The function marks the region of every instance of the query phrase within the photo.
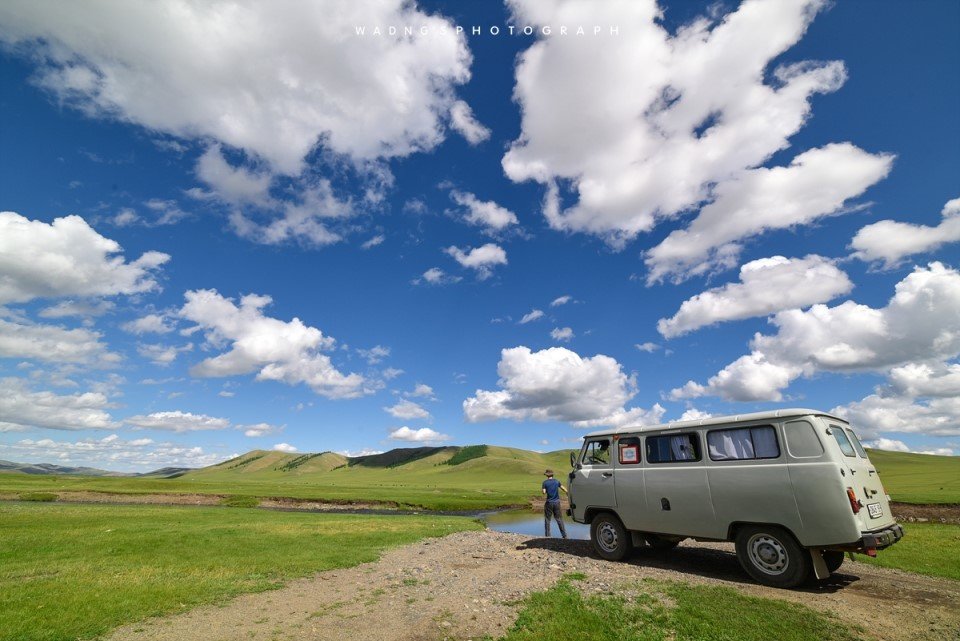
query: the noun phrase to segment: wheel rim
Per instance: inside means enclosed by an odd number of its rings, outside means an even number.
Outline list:
[[[619,540],[618,533],[614,525],[608,522],[605,522],[600,524],[597,530],[597,540],[600,547],[607,552],[615,552],[619,545]]]
[[[782,543],[770,535],[761,533],[753,536],[748,541],[747,548],[749,557],[753,565],[758,569],[770,575],[779,575],[785,572],[789,563],[788,554]]]

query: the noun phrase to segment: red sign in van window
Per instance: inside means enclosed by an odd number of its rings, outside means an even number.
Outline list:
[[[636,464],[640,462],[639,449],[639,445],[621,445],[619,449],[619,464]]]

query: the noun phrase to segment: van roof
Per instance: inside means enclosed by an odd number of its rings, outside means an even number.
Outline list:
[[[810,415],[825,416],[847,423],[846,419],[820,410],[805,408],[789,408],[783,409],[743,414],[713,417],[683,421],[676,421],[650,426],[642,426],[636,425],[610,429],[600,430],[586,434],[583,438],[612,434],[628,433],[653,430],[717,425],[742,421],[747,421]]]

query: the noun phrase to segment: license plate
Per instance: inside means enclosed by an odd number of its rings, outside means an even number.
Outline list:
[[[867,505],[869,516],[872,518],[877,518],[881,517],[883,513],[881,503],[873,503]]]

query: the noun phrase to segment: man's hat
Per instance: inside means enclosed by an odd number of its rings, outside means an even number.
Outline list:
[[[554,474],[554,473],[552,469],[546,469],[544,473],[545,476],[553,476]]]

